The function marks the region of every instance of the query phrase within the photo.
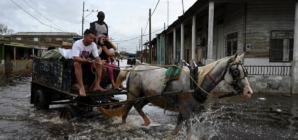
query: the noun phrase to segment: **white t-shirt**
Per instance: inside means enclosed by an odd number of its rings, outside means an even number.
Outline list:
[[[94,58],[99,56],[98,53],[97,45],[93,42],[89,46],[85,46],[83,43],[83,39],[79,39],[81,40],[78,40],[73,44],[72,49],[72,58],[76,57],[75,56],[84,58],[88,58],[91,53],[92,53],[92,54]]]

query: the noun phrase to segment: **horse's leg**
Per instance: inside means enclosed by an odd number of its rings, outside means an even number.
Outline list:
[[[144,121],[144,124],[141,125],[145,126],[148,126],[151,122],[147,115],[143,112],[142,108],[147,104],[150,102],[146,99],[141,101],[140,101],[136,104],[134,106],[135,108],[142,117]]]
[[[129,103],[125,104],[125,105],[122,111],[122,123],[126,123],[126,119],[129,112],[134,104],[135,103]]]
[[[183,122],[183,118],[181,113],[179,113],[177,120],[177,124],[173,132],[173,134],[176,134],[181,130]]]
[[[186,130],[188,134],[191,132],[191,127],[189,119],[190,119],[191,115],[191,111],[186,107],[179,107],[179,114],[176,127],[173,132],[175,134],[177,134],[181,129],[184,121],[186,121],[186,129],[188,130]]]

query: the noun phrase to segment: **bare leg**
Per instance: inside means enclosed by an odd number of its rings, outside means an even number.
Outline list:
[[[79,86],[80,90],[79,88],[79,92],[80,96],[86,96],[85,88],[84,87],[82,77],[82,67],[81,63],[77,62],[74,62],[75,73]]]
[[[94,89],[92,90],[98,90],[104,92],[102,91],[107,91],[107,90],[101,87],[100,84],[102,73],[102,69],[103,67],[101,65],[97,64],[95,64],[96,69],[96,73],[97,75],[95,79]]]
[[[145,126],[148,126],[151,122],[147,115],[143,112],[142,108],[147,104],[150,102],[146,99],[144,100],[143,100],[134,105],[135,108],[142,117],[144,121],[144,124],[141,125]]]

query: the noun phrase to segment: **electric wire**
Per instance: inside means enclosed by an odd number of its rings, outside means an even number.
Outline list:
[[[34,10],[43,17],[47,20],[53,24],[57,27],[64,31],[65,32],[67,31],[65,31],[60,27],[47,18],[35,9],[25,0],[23,0],[26,4]]]
[[[42,9],[50,15],[54,17],[67,22],[73,24],[82,24],[80,23],[76,23],[70,22],[55,15],[54,15],[51,13],[47,11],[46,10],[45,8],[37,4],[31,0],[30,0],[31,2]]]
[[[131,39],[123,40],[116,40],[112,42],[123,42],[132,40],[140,38],[140,36],[132,38]],[[163,30],[163,28],[158,30],[157,30],[151,33],[152,34],[159,31]],[[142,36],[145,36],[150,35],[148,34],[144,35]]]
[[[63,31],[59,29],[46,24],[41,21],[35,17],[25,10],[19,5],[15,2],[12,0],[11,1],[26,13],[38,21],[42,24],[51,28],[58,30],[62,32],[63,32],[65,31]],[[72,33],[66,32],[64,33],[72,34],[74,33]]]
[[[67,13],[73,13],[69,11],[64,9],[59,5],[53,1],[52,0],[48,0],[50,1],[58,7]]]
[[[158,0],[158,1],[153,12],[152,11],[151,17],[153,15],[160,1],[161,0]]]

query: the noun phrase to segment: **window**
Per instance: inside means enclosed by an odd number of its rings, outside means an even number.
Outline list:
[[[227,35],[227,39],[226,52],[226,56],[230,56],[236,53],[237,51],[237,31],[236,33],[232,33]]]
[[[33,38],[33,41],[39,41],[39,38]]]
[[[270,44],[269,57],[269,61],[272,62],[288,62],[293,60],[293,38],[294,32],[290,30],[273,30],[272,32],[271,30]]]
[[[16,40],[22,40],[22,38],[21,37],[17,37]]]
[[[28,38],[29,41],[33,41],[35,39],[32,38]]]
[[[45,42],[51,42],[51,38],[45,38]]]
[[[67,41],[67,42],[72,43],[73,39],[72,38],[68,38]]]
[[[63,39],[59,38],[56,38],[56,41],[61,41]]]

